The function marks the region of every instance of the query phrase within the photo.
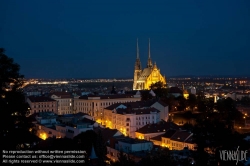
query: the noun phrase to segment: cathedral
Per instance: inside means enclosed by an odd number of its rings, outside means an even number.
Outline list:
[[[150,38],[149,40],[148,53],[148,57],[147,64],[146,68],[142,69],[142,68],[139,56],[139,52],[138,39],[137,40],[137,45],[136,49],[137,49],[135,66],[134,73],[134,77],[133,90],[150,90],[151,83],[152,84],[160,81],[164,84],[166,84],[166,80],[165,76],[162,76],[160,72],[160,69],[157,67],[156,62],[153,64],[151,59],[150,46]]]

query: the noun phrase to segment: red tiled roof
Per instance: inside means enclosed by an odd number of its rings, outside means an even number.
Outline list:
[[[29,96],[28,99],[32,102],[50,102],[57,101],[48,97],[38,96]]]
[[[184,142],[188,143],[193,144],[194,142],[193,136],[191,136]]]
[[[150,140],[161,141],[161,139],[164,134],[163,134],[150,138]]]
[[[72,94],[68,92],[54,92],[49,96],[55,95],[62,98],[71,98],[72,96]]]
[[[171,141],[172,140],[180,142],[184,142],[188,137],[192,135],[193,134],[186,131],[178,131],[171,137]]]
[[[140,101],[125,103],[117,103],[109,106],[104,109],[111,110],[112,110],[116,108],[121,105],[123,105],[127,107],[129,106],[133,108],[141,108],[150,107],[157,102],[165,107],[167,106],[167,104],[160,100],[156,100],[154,99],[152,100]]]
[[[81,99],[88,99],[88,97],[100,97],[100,99],[109,99],[124,98],[131,98],[135,97],[131,94],[115,94],[113,95],[85,95],[78,98]]]
[[[119,114],[125,114],[123,113],[127,114],[134,113],[138,115],[139,114],[150,114],[150,112],[159,112],[157,113],[161,112],[155,108],[151,108],[139,109],[134,110],[134,109],[131,110],[130,108],[122,109],[124,108],[119,108],[115,111]]]
[[[155,124],[148,124],[137,130],[136,132],[144,134],[150,133],[165,132],[170,129],[179,130],[179,126],[172,122],[167,122],[163,120],[161,120],[161,121]]]
[[[104,128],[98,127],[93,130],[98,134],[99,132],[100,131],[102,135],[104,141],[107,142],[113,137],[114,137],[114,135],[119,131],[116,129]]]
[[[161,136],[165,138],[170,138],[177,132],[179,131],[171,129],[169,130],[164,134]]]

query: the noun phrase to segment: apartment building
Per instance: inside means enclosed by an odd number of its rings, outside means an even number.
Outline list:
[[[181,130],[176,130],[170,129],[172,130],[169,130],[163,134],[161,135],[159,135],[150,139],[154,144],[154,145],[158,145],[160,146],[169,148],[171,150],[184,150],[182,149],[187,148],[190,150],[196,150],[197,145],[194,141],[193,137],[193,133],[187,131]]]
[[[104,109],[104,115],[102,123],[107,127],[114,129],[118,129],[121,132],[126,136],[131,136],[129,137],[135,138],[135,131],[144,126],[144,125],[156,123],[160,121],[160,111],[155,108],[132,108],[132,106],[128,104],[127,106],[126,106],[122,104],[116,104],[114,105]]]
[[[127,137],[121,136],[117,136],[119,137],[113,137],[110,142],[107,146],[107,154],[106,156],[113,161],[117,161],[121,150],[122,150],[125,155],[129,155],[131,159],[135,161],[136,162],[140,161],[142,157],[146,156],[148,154],[147,152],[151,151],[153,148],[153,144],[151,141],[135,139]]]
[[[104,108],[105,108],[113,104],[118,103],[126,103],[131,102],[140,101],[141,99],[140,95],[136,94],[137,95],[129,94],[115,94],[111,95],[86,95],[82,96],[77,99],[76,97],[74,100],[74,112],[81,112],[86,113],[92,116],[98,121],[101,122],[99,121],[103,118]]]
[[[30,108],[30,114],[32,114],[42,112],[47,112],[51,111],[52,112],[57,113],[58,108],[57,101],[48,97],[36,96],[31,96],[27,97],[27,103],[29,104]]]
[[[58,109],[57,111],[58,115],[69,114],[70,114],[74,111],[72,111],[73,105],[73,95],[72,97],[71,93],[67,92],[52,92],[54,93],[50,94],[50,97],[58,102]]]

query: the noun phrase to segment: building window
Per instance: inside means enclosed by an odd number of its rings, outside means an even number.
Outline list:
[[[129,126],[129,123],[127,123],[126,126]]]

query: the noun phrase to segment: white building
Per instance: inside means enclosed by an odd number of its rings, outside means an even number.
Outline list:
[[[105,126],[110,128],[112,129],[116,129],[123,133],[126,136],[135,137],[135,131],[140,128],[147,124],[154,123],[156,123],[160,121],[160,112],[158,109],[154,108],[136,108],[134,109],[130,106],[126,106],[122,104],[117,107],[113,109],[112,108],[108,108],[104,109],[104,114],[103,121]]]
[[[149,141],[136,139],[131,138],[122,136],[118,137],[115,137],[111,139],[110,143],[107,147],[107,157],[112,160],[117,162],[120,151],[121,151],[125,152],[123,153],[130,156],[134,161],[138,162],[141,158],[142,157],[147,155],[146,151],[147,152],[151,151],[153,148],[153,143]]]
[[[70,93],[66,92],[55,92],[51,94],[50,97],[58,102],[58,115],[69,114],[73,113],[72,112],[73,104],[73,97]]]
[[[47,97],[35,96],[29,96],[27,99],[27,103],[29,104],[30,108],[30,114],[32,114],[42,112],[48,112],[53,111],[51,112],[57,113],[57,101]]]
[[[56,114],[49,112],[43,112],[45,113],[40,113],[36,118],[36,124],[35,124],[37,131],[37,136],[38,136],[43,139],[47,139],[49,137],[61,138],[65,137],[69,138],[73,138],[79,134],[88,130],[93,130],[93,128],[99,126],[97,122],[93,121],[90,116],[81,113],[69,115],[63,115],[57,116]],[[100,127],[104,127],[102,126],[100,126]]]
[[[97,128],[98,124],[96,122],[88,119],[87,118],[79,119],[74,118],[71,122],[66,125],[66,137],[69,138],[73,138],[79,134],[83,132],[85,132],[89,130],[93,130],[94,126],[96,126]]]
[[[103,109],[115,103],[124,103],[131,102],[140,101],[141,99],[140,95],[122,94],[118,94],[116,95],[90,95],[82,96],[77,99],[74,99],[74,111],[77,112],[81,112],[86,113],[92,116],[94,116],[97,121],[101,121],[100,120],[103,116]]]
[[[65,131],[65,126],[60,126],[60,125],[57,121],[57,115],[52,112],[41,112],[43,113],[39,113],[35,118],[36,118],[35,128],[37,131],[37,136],[45,140],[46,139],[49,137],[61,138],[65,137],[66,129]]]
[[[169,148],[171,150],[184,150],[182,149],[187,148],[190,150],[196,150],[198,144],[194,143],[193,135],[194,134],[187,131],[181,130],[171,130],[173,129],[169,130],[163,134],[160,135],[152,138],[149,140],[151,141],[155,144],[153,145],[158,145],[160,146]]]

